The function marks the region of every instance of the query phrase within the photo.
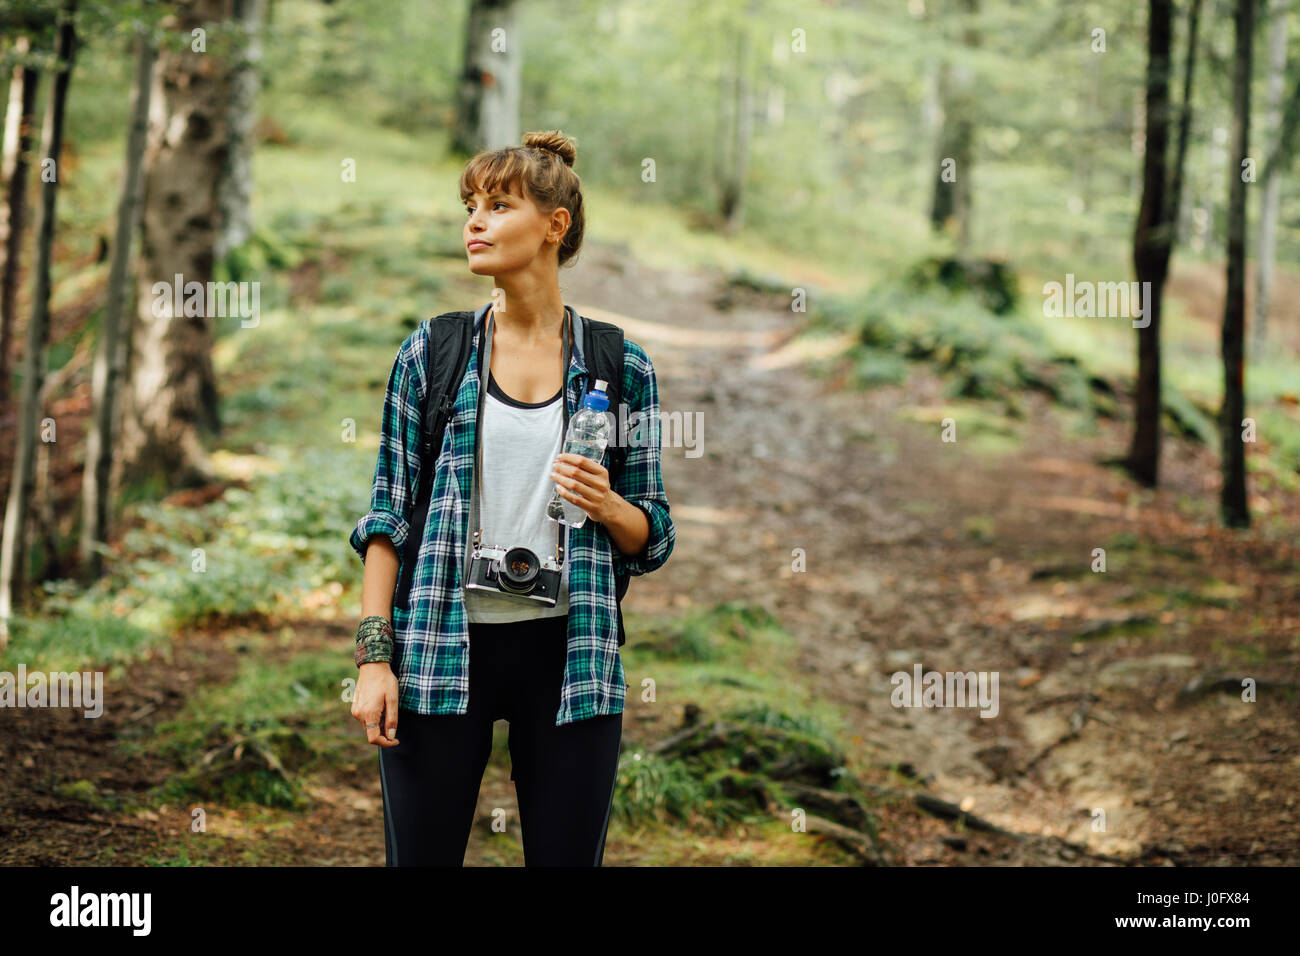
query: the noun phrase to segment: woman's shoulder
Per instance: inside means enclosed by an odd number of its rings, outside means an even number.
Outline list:
[[[624,387],[638,390],[642,389],[645,385],[654,381],[655,375],[654,365],[648,353],[640,344],[625,336],[624,341]]]
[[[473,318],[475,310],[462,310],[455,312],[442,313],[420,321],[402,343],[398,350],[396,361],[405,367],[409,376],[415,381],[418,393],[422,402],[426,388],[427,364],[434,322],[462,319],[467,315]],[[473,344],[471,336],[471,349]]]

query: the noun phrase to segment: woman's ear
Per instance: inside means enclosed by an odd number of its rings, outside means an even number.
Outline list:
[[[562,207],[558,207],[551,215],[548,233],[548,240],[554,239],[557,245],[561,243],[567,233],[571,218],[568,210]]]

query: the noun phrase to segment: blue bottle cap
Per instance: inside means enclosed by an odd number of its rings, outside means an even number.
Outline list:
[[[594,385],[592,390],[587,393],[583,401],[583,407],[587,407],[599,411],[607,411],[609,404],[609,400],[604,390],[607,384],[604,380],[597,380]]]

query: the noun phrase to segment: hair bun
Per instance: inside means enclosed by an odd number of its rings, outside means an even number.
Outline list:
[[[532,132],[525,135],[523,141],[524,146],[552,152],[565,162],[568,166],[572,167],[576,158],[576,143],[557,129],[544,132]]]

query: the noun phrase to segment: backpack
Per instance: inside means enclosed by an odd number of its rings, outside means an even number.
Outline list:
[[[475,315],[475,311],[455,311],[442,314],[430,320],[428,331],[426,387],[422,416],[419,481],[400,570],[394,594],[394,606],[407,611],[414,568],[427,520],[437,457],[441,450],[444,432],[461,382],[467,370]],[[583,317],[583,355],[591,384],[598,379],[606,382],[610,409],[618,409],[622,399],[624,331],[616,325]],[[622,435],[607,447],[607,467],[612,488],[624,465],[627,451]],[[618,647],[627,642],[620,605],[631,577],[615,571]],[[615,413],[615,431],[622,425]]]

